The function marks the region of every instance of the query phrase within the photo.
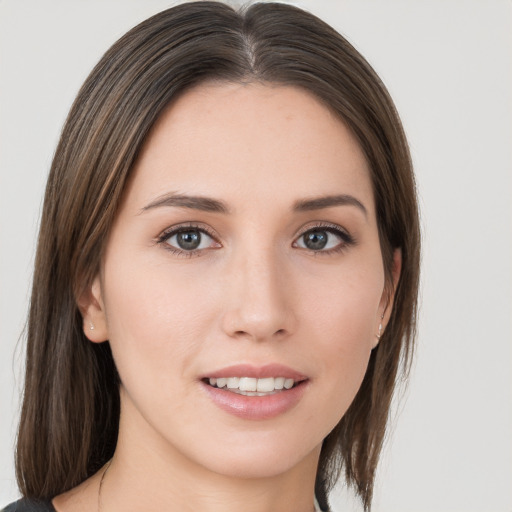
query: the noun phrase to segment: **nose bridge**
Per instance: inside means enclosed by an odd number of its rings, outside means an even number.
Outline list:
[[[257,243],[253,238],[252,243],[246,244],[244,249],[240,248],[234,251],[232,265],[230,299],[225,318],[225,330],[232,336],[242,336],[260,340],[269,339],[273,337],[282,337],[292,332],[295,324],[291,299],[291,291],[287,282],[287,273],[284,260],[275,246],[271,242]]]

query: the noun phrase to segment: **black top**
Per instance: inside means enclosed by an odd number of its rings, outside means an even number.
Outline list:
[[[9,505],[1,510],[0,512],[57,512],[53,506],[50,501],[39,501],[23,498]]]

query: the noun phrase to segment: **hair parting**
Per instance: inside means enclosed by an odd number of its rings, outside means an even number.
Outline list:
[[[239,11],[219,2],[197,2],[181,4],[147,19],[128,32],[106,52],[82,86],[68,116],[51,167],[43,206],[27,330],[27,351],[25,385],[16,456],[17,479],[23,496],[47,500],[72,488],[96,472],[114,455],[119,423],[119,378],[108,343],[91,343],[84,334],[79,301],[100,271],[103,252],[131,171],[145,140],[162,113],[185,91],[207,81],[245,83],[256,82],[297,87],[316,97],[350,128],[366,156],[371,173],[381,248],[388,289],[392,287],[393,252],[401,249],[402,267],[390,319],[377,347],[373,350],[363,383],[349,410],[323,442],[315,487],[321,504],[341,473],[360,496],[366,510],[370,510],[376,469],[386,430],[391,402],[398,378],[406,376],[413,354],[416,323],[420,249],[418,210],[410,155],[401,122],[387,90],[366,60],[333,28],[309,13],[286,4],[257,3]]]

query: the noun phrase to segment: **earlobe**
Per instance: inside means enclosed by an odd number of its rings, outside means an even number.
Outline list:
[[[78,304],[83,320],[83,329],[86,336],[91,342],[98,343],[105,342],[108,338],[108,331],[100,277],[97,276],[79,299]]]
[[[384,313],[381,314],[377,335],[376,333],[375,338],[373,345],[372,346],[372,351],[375,347],[376,348],[380,341],[380,339],[382,335],[383,329]]]

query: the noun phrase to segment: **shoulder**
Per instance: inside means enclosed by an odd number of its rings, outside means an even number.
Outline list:
[[[33,500],[24,498],[12,503],[4,508],[0,510],[0,512],[56,512],[50,501],[45,501]]]

